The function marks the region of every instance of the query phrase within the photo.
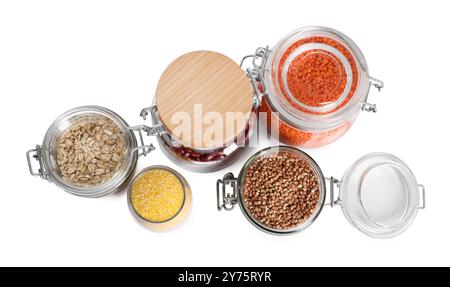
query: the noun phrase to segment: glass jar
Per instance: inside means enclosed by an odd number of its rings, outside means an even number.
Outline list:
[[[165,166],[157,165],[159,166],[153,166],[146,168],[141,171],[134,177],[129,186],[127,195],[128,205],[132,215],[138,222],[148,229],[154,231],[162,232],[167,231],[174,228],[180,224],[185,220],[189,213],[191,209],[192,203],[192,195],[190,187],[187,181],[181,174],[170,168]],[[134,205],[132,199],[132,194],[134,185],[141,176],[150,171],[157,171],[159,170],[166,171],[177,179],[181,185],[182,189],[182,201],[181,205],[175,214],[169,218],[161,221],[150,220],[141,215],[137,210]]]
[[[141,115],[144,119],[150,115],[157,140],[165,155],[178,165],[192,171],[199,172],[212,172],[223,168],[233,163],[247,144],[256,121],[257,98],[255,93],[256,81],[253,76],[246,73],[239,65],[229,58],[219,53],[210,51],[196,51],[182,55],[171,63],[162,74],[158,84],[152,106],[142,110]],[[229,120],[228,116],[236,116],[236,118]]]
[[[361,158],[348,168],[340,181],[333,177],[326,179],[318,165],[309,155],[298,149],[286,146],[276,146],[263,149],[248,159],[241,170],[237,178],[231,173],[226,174],[223,178],[217,181],[217,206],[219,210],[232,210],[237,203],[246,217],[254,226],[265,232],[277,235],[293,234],[303,230],[312,224],[316,219],[325,205],[333,206],[340,206],[345,216],[352,225],[367,235],[376,238],[387,238],[395,236],[407,229],[414,220],[419,209],[425,208],[425,190],[423,186],[418,184],[414,175],[405,163],[396,157],[386,153],[372,153]],[[287,229],[273,229],[262,223],[253,216],[244,200],[244,183],[249,167],[257,160],[280,152],[286,152],[294,154],[306,162],[310,167],[317,178],[317,186],[320,193],[316,207],[308,218],[295,227]],[[327,191],[329,198],[329,203],[325,203]],[[338,195],[335,199],[335,189],[338,189]]]
[[[243,59],[253,58],[252,67],[252,72],[257,74],[261,83],[260,88],[263,95],[260,111],[266,113],[269,132],[278,137],[281,142],[291,145],[305,147],[317,147],[328,144],[342,136],[352,125],[361,110],[365,111],[376,112],[376,105],[366,103],[370,87],[374,86],[379,90],[383,87],[383,83],[369,76],[366,60],[357,45],[348,37],[340,32],[330,28],[315,26],[311,26],[302,28],[291,33],[279,41],[272,49],[266,48],[258,48],[255,54],[247,56]]]
[[[145,145],[143,135],[149,133],[150,128],[142,125],[131,127],[116,113],[103,107],[95,106],[82,106],[70,110],[59,116],[51,125],[46,132],[42,145],[37,145],[35,149],[27,151],[27,159],[30,172],[33,176],[39,176],[44,179],[54,183],[59,187],[71,194],[84,197],[101,197],[112,193],[120,189],[131,177],[135,169],[139,156],[146,155],[155,148],[151,145]],[[110,178],[103,182],[92,186],[84,186],[70,182],[64,178],[58,164],[58,152],[57,148],[60,143],[61,137],[72,127],[77,124],[82,124],[87,121],[93,122],[93,119],[104,119],[109,121],[118,128],[123,138],[124,146],[123,161],[110,177]],[[33,168],[32,157],[36,160],[39,166],[37,171]]]

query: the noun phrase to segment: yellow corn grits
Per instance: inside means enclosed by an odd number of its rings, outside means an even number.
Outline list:
[[[145,172],[137,178],[132,187],[131,198],[134,209],[141,217],[153,222],[161,222],[174,217],[181,208],[183,204],[184,190],[181,182],[176,176],[167,170],[159,169],[156,169]]]

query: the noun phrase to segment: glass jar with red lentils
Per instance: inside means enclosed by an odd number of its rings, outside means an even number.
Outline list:
[[[261,84],[259,88],[264,95],[261,100],[260,112],[265,112],[268,130],[274,135],[278,135],[279,140],[286,144],[303,147],[317,147],[331,143],[343,135],[351,126],[361,111],[376,112],[376,106],[368,103],[367,98],[371,85],[380,90],[384,83],[369,76],[366,60],[357,45],[348,37],[342,33],[330,28],[314,26],[302,28],[291,33],[278,42],[272,49],[266,48],[258,48],[255,54],[244,58],[253,58],[253,72],[259,79]]]

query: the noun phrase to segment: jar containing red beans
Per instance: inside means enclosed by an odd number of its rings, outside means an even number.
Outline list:
[[[260,111],[267,113],[267,126],[273,135],[278,135],[280,141],[287,144],[303,147],[318,147],[332,142],[342,136],[350,128],[360,112],[365,111],[376,112],[376,106],[368,103],[367,98],[371,85],[380,90],[384,83],[369,76],[366,60],[357,45],[348,37],[342,33],[330,28],[315,26],[310,26],[296,30],[279,41],[272,49],[266,48],[258,48],[255,54],[244,58],[253,58],[253,66],[252,71],[259,76],[261,92],[265,95],[262,99]]]
[[[153,125],[151,134],[156,135],[159,145],[168,158],[180,166],[195,172],[211,172],[221,169],[235,161],[239,156],[247,144],[252,133],[253,127],[256,122],[256,112],[259,102],[256,95],[257,85],[256,79],[243,70],[236,62],[224,55],[211,51],[194,51],[183,55],[174,60],[164,71],[159,80],[152,106],[142,110],[141,116],[145,118],[150,115]]]

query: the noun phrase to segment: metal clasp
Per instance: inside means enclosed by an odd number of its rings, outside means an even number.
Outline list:
[[[419,209],[425,209],[426,205],[425,194],[425,189],[424,185],[419,184],[418,186],[421,191],[422,195],[422,203],[423,204],[419,205]]]
[[[380,92],[383,87],[384,89],[384,85],[383,81],[377,79],[372,77],[369,77],[369,83],[376,88]]]
[[[50,178],[48,173],[45,169],[42,162],[42,150],[39,144],[35,146],[37,147],[26,152],[27,159],[29,170],[31,175],[36,176],[40,176],[42,179],[50,181]],[[37,172],[34,171],[32,162],[31,158],[34,158],[39,164],[39,168]]]
[[[373,86],[380,92],[383,87],[384,89],[384,83],[380,80],[370,77],[369,78],[369,90],[370,92],[370,87]],[[366,97],[365,101],[362,105],[362,110],[365,111],[375,113],[377,112],[377,108],[375,104],[373,104],[367,103],[368,93]]]
[[[237,202],[238,202],[237,197],[237,180],[232,173],[227,173],[222,179],[218,179],[216,184],[217,198],[217,207],[220,212],[223,208],[228,211],[232,210]],[[227,186],[230,185],[232,189],[231,193],[227,192]],[[222,188],[219,187],[222,185]]]
[[[325,204],[326,205],[330,205],[328,206],[334,207],[334,205],[341,205],[342,203],[341,199],[339,199],[339,196],[336,200],[335,197],[335,187],[339,188],[341,182],[333,177],[329,178],[325,178],[328,182],[329,180],[329,192],[330,202]]]
[[[368,112],[376,113],[377,111],[377,109],[376,104],[364,103],[363,102],[362,110]]]
[[[268,60],[269,55],[271,52],[268,46],[264,47],[266,48],[261,47],[257,48],[254,54],[248,55],[242,58],[240,65],[242,67],[247,59],[252,59],[251,68],[246,68],[247,74],[250,80],[255,93],[255,96],[253,100],[253,105],[256,109],[260,104],[263,96],[265,96],[267,92],[265,84],[263,78],[265,72],[265,68]]]
[[[252,59],[252,67],[261,71],[264,71],[265,68],[268,60],[269,55],[272,51],[270,50],[268,46],[264,47],[258,47],[255,52],[254,54],[251,54],[243,57],[241,61],[240,66],[242,67],[244,63],[247,59]]]
[[[160,135],[167,133],[162,124],[159,120],[157,116],[157,107],[155,106],[151,106],[141,110],[140,115],[143,119],[143,120],[147,120],[147,117],[150,115],[152,122],[153,126],[149,127],[148,134],[149,135],[153,136]]]
[[[146,133],[147,135],[151,135],[151,127],[149,127],[144,125],[141,125],[132,127],[128,128],[133,132],[135,132],[138,134],[138,138],[140,143],[140,146],[135,147],[132,151],[133,152],[138,152],[138,156],[145,156],[152,151],[156,149],[155,148],[152,143],[147,145],[144,143],[143,133]]]
[[[155,109],[156,111],[156,106],[151,106],[149,107],[143,108],[140,113],[140,117],[141,117],[145,120],[146,120],[148,115],[153,115],[154,111]]]

